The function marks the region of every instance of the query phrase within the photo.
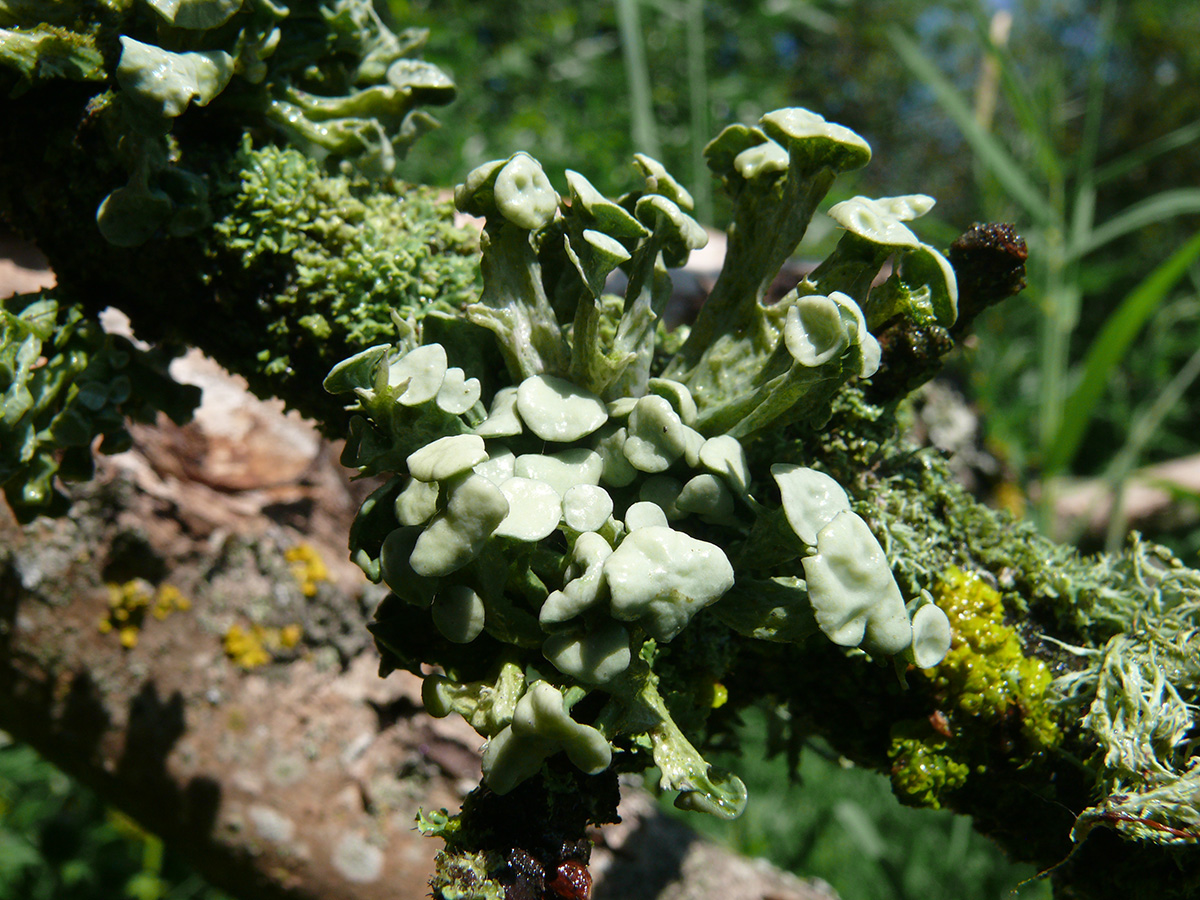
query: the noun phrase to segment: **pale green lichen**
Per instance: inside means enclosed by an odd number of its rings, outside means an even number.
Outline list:
[[[121,35],[122,51],[116,73],[118,84],[154,113],[164,118],[178,118],[193,102],[198,106],[206,106],[226,87],[233,75],[233,58],[222,50],[174,53]]]
[[[75,32],[50,23],[28,24],[23,27],[0,28],[0,65],[14,70],[21,76],[24,87],[45,79],[56,78],[84,81],[100,81],[105,77],[104,60],[93,35]]]
[[[124,168],[128,183],[114,185],[97,210],[97,226],[106,240],[118,246],[137,246],[155,238],[195,234],[211,223],[206,174],[174,133],[174,123],[196,105],[233,109],[248,129],[267,124],[312,159],[346,166],[372,178],[390,177],[410,143],[437,123],[417,107],[448,102],[455,95],[452,81],[433,65],[414,59],[427,34],[416,28],[397,34],[385,25],[369,0],[330,0],[317,4],[285,4],[276,0],[150,0],[146,5],[130,3],[67,5],[66,13],[44,19],[40,10],[13,9],[0,30],[0,68],[18,73],[20,89],[52,77],[95,83],[101,88],[88,113],[105,124],[115,160]],[[104,60],[109,46],[120,49],[115,61]]]
[[[444,637],[456,643],[470,643],[482,632],[485,622],[486,612],[484,604],[479,595],[467,585],[458,584],[449,586],[435,595],[431,608],[431,613],[434,624]]]
[[[873,533],[832,477],[792,465],[773,480],[752,468],[743,445],[788,422],[820,427],[844,384],[877,371],[880,351],[858,302],[834,284],[824,293],[803,285],[772,307],[761,303],[766,264],[782,262],[787,235],[797,238],[836,171],[862,164],[870,154],[858,136],[802,110],[765,116],[762,131],[721,137],[708,150],[714,167],[742,179],[730,157],[772,139],[788,161],[753,171],[746,200],[778,207],[780,234],[761,235],[761,246],[734,242],[720,321],[731,324],[706,348],[665,337],[659,325],[670,293],[667,272],[707,239],[687,213],[692,199],[653,159],[637,158],[646,186],[614,203],[601,198],[581,175],[567,174],[570,202],[564,202],[533,158],[521,154],[478,167],[455,192],[459,209],[484,217],[482,291],[464,315],[495,335],[508,370],[470,409],[443,404],[439,384],[468,354],[455,335],[432,337],[439,318],[397,318],[394,337],[334,368],[326,387],[353,396],[363,417],[355,420],[343,460],[367,473],[395,473],[364,505],[351,538],[355,561],[394,590],[373,628],[388,666],[440,665],[427,697],[434,714],[462,713],[488,738],[483,759],[485,783],[507,794],[561,750],[584,772],[601,771],[613,752],[648,755],[663,771],[663,787],[681,792],[678,804],[730,818],[745,806],[745,788],[735,776],[714,770],[685,736],[660,693],[657,669],[683,671],[668,650],[695,635],[742,633],[770,641],[804,641],[823,630],[838,643],[909,660],[913,631],[905,598]],[[706,699],[703,709],[683,700],[689,723],[702,724],[730,655],[705,650],[694,658]],[[624,301],[601,295],[604,276],[617,264],[629,275]],[[938,660],[936,627],[922,625],[921,660]],[[496,670],[488,663],[505,644],[525,668]],[[669,684],[665,696],[689,698],[687,684]]]
[[[1081,725],[1095,740],[1103,757],[1098,789],[1099,801],[1079,815],[1072,837],[1079,842],[1097,825],[1107,825],[1139,840],[1175,846],[1193,845],[1200,840],[1200,803],[1196,802],[1200,767],[1196,765],[1194,731],[1200,684],[1197,628],[1200,618],[1200,576],[1160,549],[1136,541],[1124,559],[1128,587],[1100,598],[1107,615],[1130,616],[1130,629],[1114,635],[1101,648],[1072,650],[1087,663],[1082,670],[1060,677],[1054,684],[1060,708],[1083,713]]]
[[[117,453],[130,445],[127,421],[153,421],[160,410],[177,422],[185,421],[199,400],[199,389],[171,381],[166,367],[177,351],[167,347],[141,351],[124,337],[106,334],[97,323],[87,319],[78,308],[60,305],[52,294],[21,295],[0,301],[0,483],[10,506],[21,521],[65,510],[65,499],[58,482],[90,478],[94,467],[91,448],[96,438],[101,437],[100,452]]]
[[[337,361],[392,338],[391,312],[403,315],[457,311],[477,295],[477,239],[453,224],[451,209],[430,190],[394,183],[378,184],[353,176],[323,174],[317,163],[296,150],[267,147],[253,150],[247,143],[234,160],[214,199],[217,219],[211,238],[211,250],[248,280],[278,284],[276,292],[260,298],[254,320],[262,345],[253,368],[277,381],[291,384],[300,370],[329,370]]]
[[[894,655],[909,648],[912,638],[912,628],[902,595],[880,546],[863,519],[849,510],[842,510],[817,533],[816,553],[802,560],[809,597],[819,627],[834,643],[844,646],[862,646],[870,652]]]

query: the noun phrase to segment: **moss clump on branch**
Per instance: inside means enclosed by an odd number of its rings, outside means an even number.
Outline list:
[[[887,754],[892,762],[890,773],[893,789],[898,798],[906,804],[937,809],[941,807],[941,798],[946,793],[962,787],[967,781],[969,766],[951,755],[949,738],[928,722],[899,722],[892,730],[892,741]]]
[[[308,372],[326,371],[345,356],[388,339],[393,330],[390,315],[423,315],[436,311],[455,313],[478,295],[477,239],[470,231],[454,226],[452,207],[429,188],[349,174],[327,174],[314,160],[293,148],[251,147],[248,137],[220,180],[214,203],[217,219],[207,240],[218,271],[247,284],[267,285],[252,308],[240,313],[258,338],[253,357],[234,366],[256,385],[297,399],[292,402],[311,415],[322,407],[320,396],[304,401]],[[227,300],[232,315],[245,305],[233,296]]]

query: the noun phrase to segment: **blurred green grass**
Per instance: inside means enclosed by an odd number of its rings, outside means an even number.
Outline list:
[[[106,806],[96,795],[41,758],[32,748],[14,742],[0,731],[0,900],[231,900],[191,871],[179,855],[164,847],[162,841],[125,816]]]
[[[972,829],[970,819],[944,810],[915,809],[902,806],[892,794],[889,780],[883,775],[839,763],[834,756],[806,747],[801,755],[797,778],[789,777],[788,764],[782,756],[767,759],[767,714],[757,709],[748,711],[738,733],[742,754],[710,754],[711,762],[736,772],[749,788],[749,803],[742,817],[730,823],[673,808],[670,796],[662,799],[663,808],[680,820],[739,853],[764,858],[805,878],[819,877],[833,886],[844,900],[1050,900],[1051,891],[1048,879],[1035,880],[1038,873],[1032,866],[1009,862],[995,845]]]

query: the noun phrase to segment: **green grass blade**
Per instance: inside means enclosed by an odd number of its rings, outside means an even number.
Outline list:
[[[1092,344],[1084,361],[1082,377],[1063,407],[1071,413],[1060,422],[1055,438],[1048,443],[1043,465],[1046,475],[1062,472],[1074,458],[1112,371],[1124,357],[1130,345],[1149,317],[1164,301],[1189,268],[1200,256],[1200,231],[1145,278],[1122,302],[1109,318]]]
[[[1094,186],[1090,178],[1085,173],[1078,183],[1075,193],[1074,204],[1071,213],[1070,240],[1073,245],[1083,245],[1090,241],[1094,232],[1096,193]]]
[[[946,78],[925,56],[918,46],[899,29],[892,27],[888,31],[889,38],[906,66],[932,90],[939,103],[956,124],[982,164],[995,176],[1009,196],[1025,210],[1036,223],[1042,226],[1050,226],[1055,218],[1054,207],[1026,175],[1021,166],[995,136],[980,126],[969,104]]]
[[[1160,156],[1186,146],[1200,138],[1200,119],[1180,127],[1125,154],[1107,163],[1096,170],[1093,177],[1096,184],[1100,185],[1118,178],[1139,167],[1147,165]]]
[[[651,98],[649,68],[643,42],[639,13],[639,0],[616,0],[616,8],[621,44],[626,66],[632,122],[631,135],[635,149],[658,160],[661,156]]]
[[[1112,241],[1138,229],[1181,215],[1200,213],[1200,188],[1180,188],[1161,192],[1131,205],[1124,210],[1093,229],[1086,237],[1071,248],[1075,257],[1081,257],[1102,247]]]
[[[991,19],[982,9],[976,9],[974,13],[978,40],[992,55],[998,66],[1004,97],[1017,121],[1021,135],[1031,142],[1033,149],[1032,158],[1038,166],[1042,175],[1048,183],[1059,183],[1063,177],[1064,164],[1058,148],[1052,139],[1047,127],[1047,115],[1033,101],[1027,85],[1011,62],[1011,54],[1006,47],[997,45],[992,39],[989,28]]]
[[[1076,176],[1080,181],[1094,182],[1093,173],[1099,148],[1101,127],[1103,119],[1104,79],[1105,62],[1110,48],[1114,6],[1111,1],[1104,4],[1100,17],[1098,40],[1099,47],[1093,54],[1088,76],[1083,134],[1083,139],[1076,155]]]

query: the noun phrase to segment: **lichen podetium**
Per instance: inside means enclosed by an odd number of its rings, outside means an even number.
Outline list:
[[[431,340],[436,315],[397,318],[394,337],[335,366],[325,383],[330,392],[351,395],[356,417],[342,461],[365,473],[391,476],[363,505],[350,540],[354,560],[393,591],[371,626],[388,668],[406,668],[426,676],[426,706],[435,714],[461,713],[485,737],[484,782],[493,795],[508,796],[562,753],[586,777],[654,764],[679,806],[729,818],[741,813],[747,797],[739,778],[710,766],[675,720],[677,712],[694,732],[730,697],[722,685],[738,635],[796,644],[818,639],[898,664],[937,665],[950,645],[950,621],[927,594],[904,594],[878,538],[834,478],[808,466],[765,460],[751,451],[761,437],[793,425],[821,429],[841,388],[878,371],[881,348],[866,324],[873,319],[952,323],[957,292],[950,264],[904,225],[933,206],[925,195],[846,201],[833,212],[848,230],[829,261],[775,305],[763,304],[764,286],[795,245],[836,174],[865,164],[871,152],[859,136],[806,110],[786,109],[765,115],[757,128],[728,128],[708,147],[708,158],[737,203],[740,237],[689,339],[658,327],[670,292],[666,267],[679,264],[708,238],[688,213],[692,198],[654,159],[637,156],[645,187],[615,202],[605,199],[577,172],[566,173],[569,197],[560,197],[535,159],[524,153],[480,166],[455,193],[459,209],[487,219],[481,243],[483,290],[464,318],[494,336],[508,368],[486,384],[468,372],[472,354],[444,329]],[[901,260],[885,290],[867,294],[873,275],[889,257]],[[623,301],[604,295],[606,277],[619,266],[629,277]]]

